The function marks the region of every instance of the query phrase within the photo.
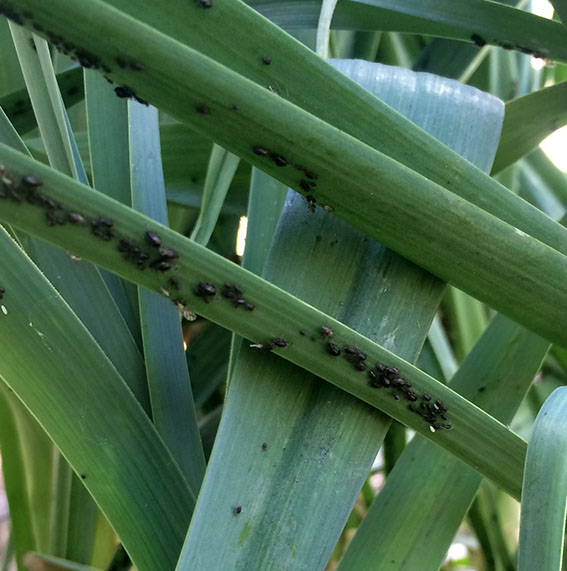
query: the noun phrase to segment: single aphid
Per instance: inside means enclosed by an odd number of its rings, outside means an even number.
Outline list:
[[[175,259],[179,257],[179,254],[174,250],[170,248],[164,247],[163,246],[159,248],[159,254],[162,258],[169,259]]]
[[[135,96],[134,92],[130,87],[126,86],[119,86],[114,89],[114,90],[116,94],[119,98],[130,98]]]
[[[326,337],[331,338],[333,337],[333,332],[331,328],[326,326],[321,326],[321,335]]]
[[[407,399],[413,402],[416,402],[417,400],[417,395],[414,391],[408,390],[406,393]]]
[[[272,339],[272,343],[278,347],[285,347],[291,344],[291,343],[282,338],[277,337]]]
[[[234,509],[235,514],[237,515],[241,513],[242,512],[242,508],[240,505],[238,506]]]
[[[70,223],[75,224],[82,225],[86,225],[86,219],[79,213],[73,212],[69,212],[67,216],[68,219]]]
[[[194,291],[197,296],[202,297],[207,304],[209,300],[208,298],[213,296],[217,293],[215,287],[211,284],[204,282],[200,282],[196,287]]]
[[[106,217],[99,217],[97,221],[98,225],[103,226],[110,228],[113,227],[113,222],[110,218]]]
[[[245,309],[249,311],[253,311],[255,309],[254,305],[250,303],[246,303],[245,305]]]
[[[271,63],[271,61],[269,57],[263,56],[262,58],[262,62],[266,65],[270,65]]]
[[[262,147],[255,147],[252,149],[254,153],[255,154],[259,156],[264,157],[268,156],[269,152],[268,150]]]
[[[338,356],[341,354],[341,350],[339,346],[333,343],[329,343],[327,344],[328,352],[333,356]]]
[[[486,45],[486,41],[479,35],[477,34],[473,34],[471,37],[471,39],[476,46],[478,47],[482,47]]]
[[[211,111],[210,108],[207,107],[203,105],[200,105],[195,108],[198,113],[204,115],[210,115]]]
[[[448,411],[446,406],[442,401],[438,400],[437,399],[435,403],[439,409],[444,412]]]
[[[154,247],[158,247],[161,246],[161,240],[158,235],[150,231],[147,231],[145,235],[146,240],[150,245]]]
[[[25,186],[37,188],[43,185],[43,182],[38,178],[32,175],[26,175],[21,179],[21,184]]]
[[[281,167],[286,166],[288,165],[288,161],[283,156],[279,155],[272,155],[271,158],[276,165],[277,166]]]

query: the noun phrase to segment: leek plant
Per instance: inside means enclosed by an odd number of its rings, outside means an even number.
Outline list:
[[[170,0],[166,6],[144,0],[0,0],[0,442],[4,483],[10,513],[0,569],[297,570],[561,569],[566,497],[563,463],[563,388],[567,366],[567,232],[564,225],[567,178],[539,148],[541,140],[567,123],[565,3],[555,0],[555,20],[534,15],[531,3],[483,0],[398,1]],[[246,248],[236,243],[247,220]]]

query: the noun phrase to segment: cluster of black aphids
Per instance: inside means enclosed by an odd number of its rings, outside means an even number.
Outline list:
[[[124,258],[128,261],[136,264],[139,269],[144,269],[147,265],[156,270],[163,271],[167,271],[171,269],[171,261],[178,258],[178,253],[173,249],[163,246],[159,237],[151,231],[147,231],[145,235],[145,239],[148,245],[158,250],[153,258],[148,252],[143,250],[141,246],[131,239],[126,237],[121,238],[118,245],[118,250],[124,253]]]
[[[208,304],[209,299],[215,296],[216,292],[216,288],[212,284],[204,282],[200,282],[195,288],[194,291],[195,295],[202,298]]]
[[[447,409],[443,402],[437,399],[434,403],[427,401],[431,399],[430,395],[423,395],[422,398],[427,402],[422,402],[418,405],[409,405],[409,409],[424,418],[432,430],[447,429],[451,429],[452,427],[450,423],[446,422],[448,419],[446,414]]]
[[[391,388],[394,400],[400,400],[401,394],[405,395],[406,399],[414,404],[408,405],[409,410],[418,414],[424,418],[432,430],[445,429],[450,429],[451,425],[447,422],[447,408],[444,403],[439,400],[432,402],[432,397],[428,394],[421,395],[422,402],[417,404],[419,398],[416,392],[411,389],[412,383],[400,377],[400,370],[394,367],[388,367],[379,362],[375,368],[368,372],[370,386],[377,389],[386,388]]]
[[[241,287],[237,285],[228,282],[223,285],[221,292],[222,296],[228,299],[234,300],[234,307],[237,308],[241,306],[250,311],[254,310],[254,306],[246,301],[243,297],[244,293]]]
[[[360,371],[364,371],[368,368],[365,362],[367,357],[364,353],[354,346],[344,346],[342,352],[340,347],[335,343],[329,342],[327,345],[327,350],[331,356],[338,357],[344,352],[344,355],[350,363],[352,363],[356,370]],[[322,335],[329,337],[329,335],[325,333],[324,328],[322,328]]]
[[[2,187],[0,191],[0,198],[6,198],[18,202],[26,201],[32,204],[40,206],[44,209],[48,225],[52,226],[65,224],[73,221],[70,217],[73,213],[68,213],[63,205],[37,191],[44,184],[40,179],[32,175],[26,175],[21,178],[19,184],[15,184],[11,177],[8,175],[4,169],[0,169],[0,180],[2,183]]]

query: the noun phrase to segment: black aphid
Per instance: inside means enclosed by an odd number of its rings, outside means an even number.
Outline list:
[[[197,0],[198,4],[203,8],[207,9],[212,7],[212,0]]]
[[[399,388],[403,388],[405,385],[405,380],[400,378],[398,378],[392,380],[392,386]]]
[[[482,47],[486,45],[486,41],[479,35],[477,34],[473,34],[471,37],[471,39],[476,46],[478,47]]]
[[[133,97],[137,102],[146,106],[146,107],[149,106],[149,102],[148,101],[143,99],[135,94],[134,93]]]
[[[374,388],[382,388],[383,385],[382,385],[380,380],[375,371],[371,370],[368,372],[369,380],[369,384]]]
[[[313,195],[309,195],[305,197],[306,199],[308,204],[308,208],[310,212],[315,212],[316,208],[316,199]]]
[[[406,393],[408,400],[413,402],[417,401],[417,395],[414,391],[408,390]]]
[[[210,108],[209,108],[204,105],[200,105],[195,108],[198,113],[204,115],[210,115],[211,111]]]
[[[232,107],[232,109],[238,111],[240,108],[240,106],[236,104],[235,103]]]
[[[126,237],[122,237],[119,242],[117,249],[122,252],[129,252],[138,249],[136,243],[131,239]]]
[[[392,378],[396,378],[399,377],[400,373],[399,369],[398,369],[394,367],[386,367],[384,371],[386,374]]]
[[[105,241],[110,241],[114,237],[114,233],[112,229],[113,223],[111,219],[106,217],[98,217],[100,218],[91,221],[91,229],[93,234],[98,237]]]
[[[452,428],[452,425],[449,423],[445,423],[447,424],[442,425],[443,428],[448,430]]]
[[[145,68],[143,64],[139,62],[134,62],[130,64],[130,67],[135,71],[143,71]]]
[[[253,311],[254,309],[254,305],[250,303],[246,303],[245,305],[245,309],[249,311]]]
[[[2,299],[6,291],[5,288],[1,287],[0,288],[0,300]]]
[[[173,277],[169,279],[169,283],[174,289],[179,290],[179,282],[177,278]]]
[[[80,475],[81,479],[86,479],[87,475],[86,477],[86,474],[82,474]]]
[[[205,302],[208,303],[210,297],[214,296],[216,293],[215,287],[211,284],[204,282],[200,282],[195,288],[194,292],[197,296],[202,297]]]
[[[170,248],[164,247],[163,246],[159,248],[159,255],[164,259],[175,259],[179,257],[179,254],[174,250]]]
[[[331,338],[333,337],[333,332],[331,328],[326,326],[321,326],[321,335],[326,337]]]
[[[234,509],[235,514],[237,514],[237,515],[241,513],[242,512],[242,508],[240,505],[238,506]]]
[[[154,247],[158,247],[161,246],[161,239],[154,233],[150,231],[147,231],[145,235],[146,240],[150,245]]]
[[[316,180],[318,179],[318,175],[312,172],[305,169],[304,168],[304,172],[307,178],[314,180]]]
[[[288,165],[288,161],[283,156],[279,155],[272,155],[271,158],[274,163],[279,167],[286,166]]]
[[[68,221],[72,224],[81,225],[85,225],[86,223],[86,219],[79,213],[73,212],[69,212],[67,215]]]
[[[254,153],[255,154],[259,156],[264,157],[268,156],[269,152],[268,150],[262,147],[258,147],[258,146],[252,149]]]
[[[305,336],[307,336],[307,331],[305,330],[301,330],[300,333],[300,335]]]
[[[360,371],[365,371],[367,367],[364,361],[359,361],[355,364],[355,368]]]
[[[423,397],[422,397],[425,401],[429,401],[431,400],[431,396],[428,394],[423,394]]]
[[[359,351],[356,347],[352,346],[345,346],[344,349],[345,353],[349,355],[353,355],[357,356],[359,352]]]
[[[398,393],[393,393],[393,398],[396,400],[400,400],[400,397]]]
[[[243,298],[237,298],[234,303],[234,307],[238,308],[237,307],[245,305],[246,302],[245,301]]]
[[[266,65],[270,65],[271,63],[271,59],[265,56],[263,57],[262,58],[262,62]]]
[[[446,406],[442,401],[438,400],[437,399],[435,403],[439,409],[444,412],[448,411]]]
[[[301,180],[299,184],[303,191],[304,190],[306,192],[311,192],[312,190],[312,186],[308,181],[302,180]]]
[[[272,339],[272,343],[278,347],[285,347],[289,345],[291,343],[282,338],[277,337]]]
[[[171,269],[171,264],[168,262],[161,260],[157,260],[159,261],[155,261],[150,264],[150,267],[159,271],[167,271]]]
[[[333,343],[328,343],[327,346],[328,352],[333,356],[338,356],[341,354],[341,350],[339,346]]]
[[[21,179],[21,184],[28,187],[37,188],[43,185],[43,183],[39,178],[32,175],[26,175]]]
[[[134,92],[130,87],[126,86],[119,86],[114,89],[114,90],[116,94],[119,98],[130,98],[135,96]]]
[[[262,450],[267,451],[268,447],[267,443],[265,441],[262,445]]]

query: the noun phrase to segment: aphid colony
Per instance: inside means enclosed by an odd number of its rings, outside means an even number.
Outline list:
[[[117,249],[122,253],[125,260],[135,265],[140,271],[148,267],[156,271],[165,272],[175,270],[173,263],[180,256],[176,251],[164,245],[160,237],[155,232],[147,230],[142,244],[129,237],[116,235],[113,221],[104,215],[91,219],[80,213],[68,210],[60,203],[38,191],[43,184],[40,179],[32,175],[24,175],[17,185],[4,169],[0,166],[0,199],[8,199],[20,203],[25,201],[44,209],[47,225],[52,226],[70,224],[78,226],[89,226],[93,235],[106,243],[118,239]],[[451,428],[446,415],[447,407],[439,400],[433,400],[429,394],[421,394],[421,403],[416,392],[411,389],[412,383],[400,377],[399,369],[379,363],[372,369],[367,366],[367,355],[352,345],[341,346],[329,340],[335,335],[330,327],[322,326],[319,332],[322,337],[327,339],[326,350],[331,357],[344,356],[358,372],[367,371],[370,386],[377,389],[387,388],[391,390],[394,400],[400,400],[402,395],[411,403],[408,408],[422,417],[429,425],[432,431]],[[239,285],[227,282],[222,285],[220,293],[223,298],[232,302],[234,308],[242,307],[248,311],[253,311],[255,306],[244,298],[244,291]],[[217,297],[217,289],[214,284],[202,281],[194,287],[193,294],[206,303]],[[251,347],[270,350],[274,348],[284,348],[292,344],[290,340],[280,337],[274,337],[261,344],[252,344]],[[186,316],[193,315],[187,308],[186,299],[176,298],[171,300]],[[172,276],[167,282],[175,291],[180,289],[179,278]],[[0,301],[5,293],[5,288],[0,287]],[[308,335],[306,330],[301,330],[300,335],[304,337]],[[160,289],[168,297],[170,293],[164,288]],[[313,335],[310,340],[317,341]]]
[[[122,253],[125,260],[133,264],[140,270],[147,268],[162,272],[175,271],[174,262],[179,256],[178,252],[164,245],[160,237],[154,231],[146,231],[143,242],[138,242],[130,237],[116,235],[113,221],[109,217],[101,216],[91,219],[80,213],[67,210],[62,204],[46,196],[38,190],[43,184],[41,180],[31,175],[25,175],[17,185],[4,169],[0,167],[0,198],[10,199],[19,202],[27,202],[44,208],[47,224],[50,226],[70,224],[80,226],[90,226],[92,234],[106,243],[118,239],[117,250]],[[221,296],[232,302],[235,308],[242,307],[249,312],[256,308],[251,302],[245,299],[243,289],[238,285],[227,282],[221,287]],[[199,282],[193,290],[193,294],[207,303],[216,296],[217,292],[215,285],[205,282]],[[176,298],[171,301],[189,318],[194,319],[194,314],[187,309],[187,301],[181,298]],[[180,283],[178,278],[174,276],[167,281],[168,286],[176,290],[180,290]],[[161,292],[169,298],[169,291],[162,287]],[[0,300],[3,292],[4,291],[0,290]]]
[[[495,40],[491,42],[507,50],[516,50],[522,53],[527,55],[531,55],[536,58],[545,59],[546,55],[542,52],[539,52],[531,48],[519,44],[515,45],[507,42],[499,42]],[[471,34],[471,40],[477,47],[481,48],[485,46],[487,42],[483,37],[478,34]]]
[[[412,383],[400,377],[400,370],[394,367],[390,367],[378,362],[373,369],[368,369],[366,362],[368,356],[352,345],[346,346],[342,348],[334,342],[327,342],[327,352],[334,357],[338,357],[342,354],[359,372],[368,370],[369,386],[378,389],[386,388],[391,390],[394,400],[399,401],[402,395],[413,404],[408,405],[409,410],[421,416],[429,424],[431,432],[441,429],[452,429],[451,424],[447,422],[447,408],[443,402],[439,400],[432,402],[432,397],[428,394],[421,395],[421,403],[416,403],[419,399],[418,394],[411,389]],[[329,329],[323,326],[322,330]]]
[[[276,166],[283,167],[290,165],[305,175],[305,178],[301,179],[299,183],[300,188],[308,194],[306,198],[309,210],[314,213],[317,200],[312,193],[318,183],[314,182],[318,179],[318,175],[310,171],[302,166],[291,163],[283,156],[261,146],[256,146],[252,148],[253,153],[262,158],[269,158]]]

